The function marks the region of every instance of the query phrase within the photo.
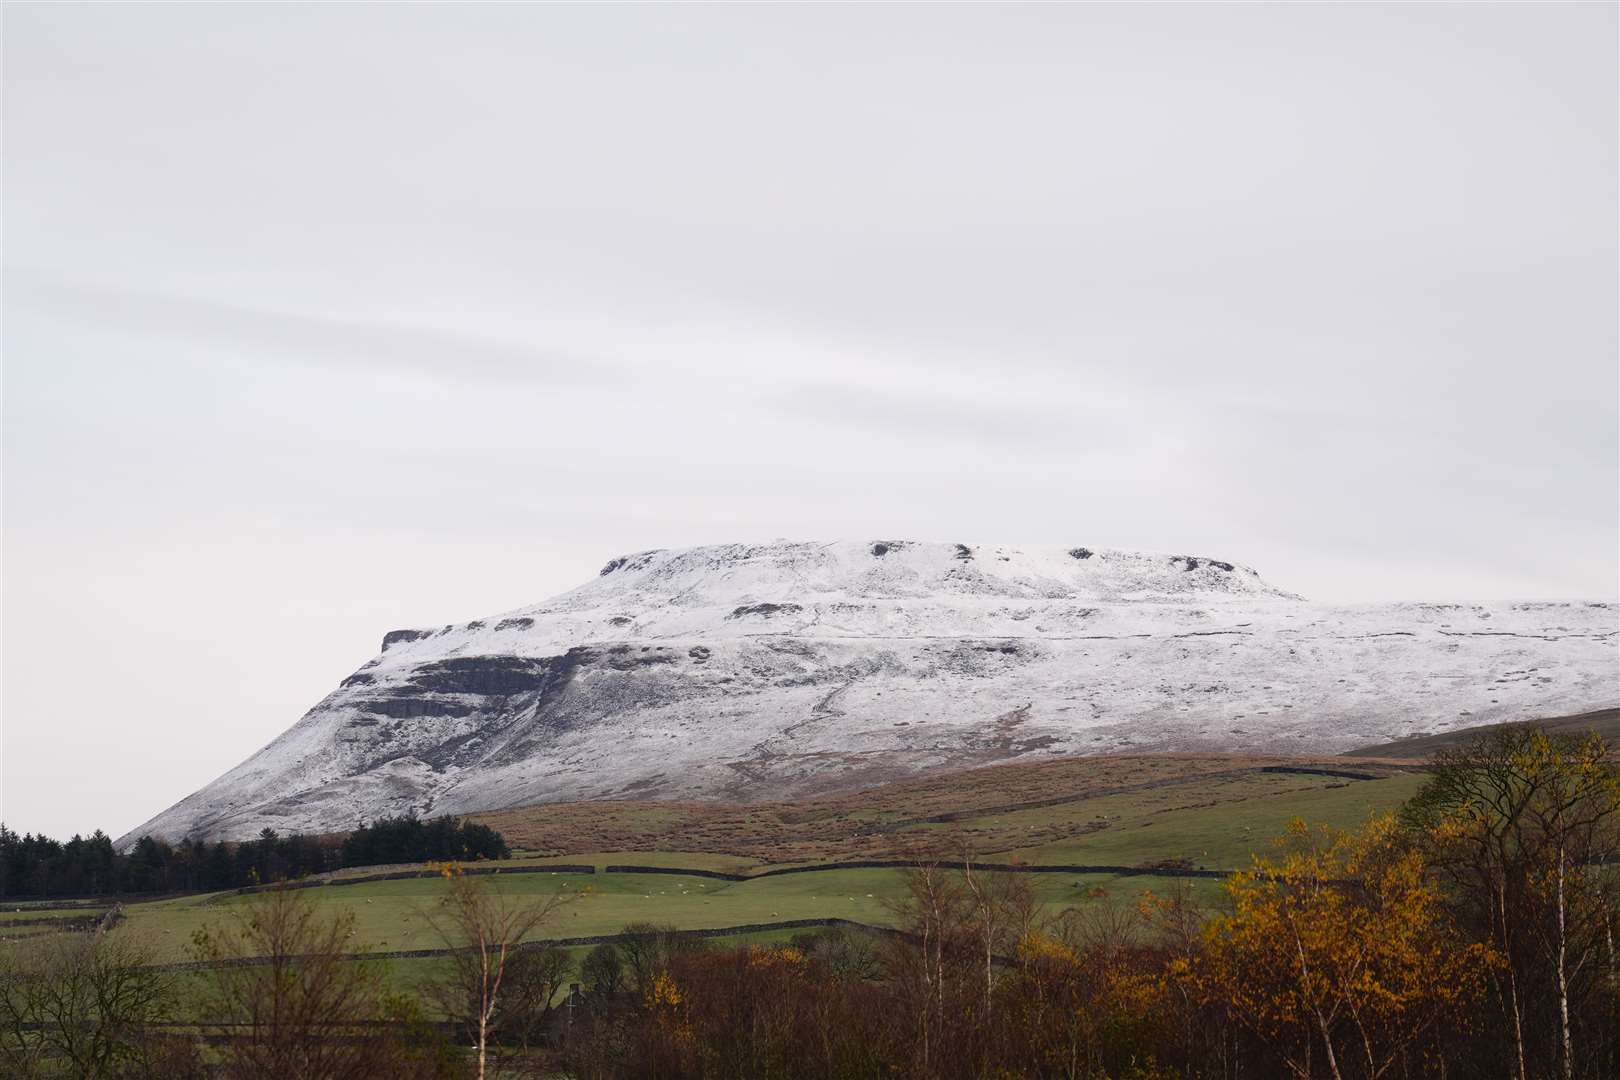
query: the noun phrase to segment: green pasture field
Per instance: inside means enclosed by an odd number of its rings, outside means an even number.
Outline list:
[[[10,921],[61,920],[73,920],[89,918],[99,918],[111,907],[89,908],[54,909],[49,908],[20,906],[7,903],[0,911],[0,925]]]
[[[450,961],[445,957],[403,958],[384,957],[364,961],[380,969],[384,990],[389,993],[408,995],[418,1000],[431,1020],[443,1018],[431,996],[422,991],[445,977]],[[175,973],[177,999],[175,1015],[195,1015],[207,999],[209,973],[205,971],[186,971]],[[781,929],[709,938],[704,942],[712,949],[730,949],[747,945],[778,946],[787,944],[795,935],[808,932],[802,929]],[[563,949],[570,959],[571,972],[558,996],[566,995],[566,983],[580,981],[578,971],[585,957],[594,946],[576,946]]]
[[[736,882],[675,875],[594,874],[525,874],[500,877],[496,887],[515,898],[544,899],[563,892],[569,900],[533,937],[549,939],[615,934],[630,922],[650,922],[699,929],[832,916],[880,924],[891,918],[883,902],[903,889],[904,876],[895,870],[850,870]],[[440,879],[411,879],[311,889],[307,895],[327,909],[354,914],[353,952],[442,948],[445,944],[430,924],[430,916],[446,887]],[[128,910],[127,930],[153,938],[165,959],[185,959],[192,933],[253,902],[253,897],[228,897],[210,903],[194,898],[131,906]]]
[[[519,857],[494,864],[499,865],[532,866],[553,863],[576,865],[593,865],[599,872],[607,865],[635,865],[708,870],[729,873],[747,873],[762,866],[759,860],[745,856],[699,851],[666,851],[623,851],[595,852],[578,855],[562,855],[530,856],[519,853]]]
[[[540,900],[563,892],[569,902],[531,936],[540,940],[617,934],[629,923],[648,922],[690,930],[833,917],[883,927],[897,921],[891,905],[906,894],[905,872],[886,868],[818,871],[733,882],[674,875],[514,875],[500,879],[498,888],[515,898]],[[444,893],[444,883],[436,878],[363,884],[339,889],[313,889],[307,895],[332,913],[350,912],[355,919],[352,953],[443,948],[445,943],[430,924],[430,915]],[[132,906],[122,932],[151,940],[161,961],[188,960],[192,934],[253,902],[252,897],[230,897],[213,903],[193,898]],[[1036,896],[1049,915],[1089,901],[1098,888],[1120,897],[1131,897],[1152,886],[1164,890],[1167,881],[1130,876],[1047,873],[1029,875]],[[1203,881],[1198,892],[1213,900],[1218,882]]]
[[[1166,860],[1187,860],[1194,868],[1241,869],[1255,853],[1265,854],[1293,818],[1349,829],[1409,798],[1423,782],[1422,774],[1400,773],[1376,781],[1251,771],[1028,809],[980,814],[954,821],[904,825],[897,835],[924,834],[942,851],[968,850],[984,861],[1136,867]],[[598,873],[525,873],[496,875],[494,885],[516,897],[540,899],[562,893],[570,899],[534,937],[548,939],[616,934],[628,923],[647,922],[694,930],[834,916],[880,927],[895,923],[893,904],[906,894],[906,874],[896,869],[825,869],[731,881],[676,874],[604,874],[601,867],[621,863],[748,873],[761,867],[760,860],[743,855],[674,851],[614,851],[539,857],[519,855],[500,864],[533,868],[551,863],[592,865]],[[350,951],[357,953],[442,948],[445,944],[428,922],[446,887],[438,876],[312,887],[304,894],[327,910],[352,913],[356,921]],[[125,932],[151,939],[163,961],[187,960],[193,933],[254,901],[251,896],[219,895],[127,903]],[[1048,915],[1093,901],[1096,889],[1118,898],[1132,898],[1149,889],[1162,893],[1173,885],[1165,878],[1124,874],[1032,873],[1030,883]],[[1193,895],[1201,904],[1216,905],[1221,897],[1219,881],[1193,879]],[[40,917],[20,903],[0,912],[0,918]],[[427,961],[388,960],[406,973]],[[83,909],[49,913],[84,917]]]
[[[1394,810],[1417,792],[1426,778],[1420,774],[1400,774],[1384,779],[1355,781],[1315,776],[1255,773],[1186,787],[1100,798],[1077,804],[997,816],[998,825],[1040,815],[1095,815],[1107,818],[1108,828],[1006,853],[1032,863],[1063,863],[1131,865],[1167,859],[1188,859],[1193,867],[1244,869],[1254,854],[1270,854],[1273,840],[1296,818],[1311,824],[1350,830],[1365,823],[1372,814]]]

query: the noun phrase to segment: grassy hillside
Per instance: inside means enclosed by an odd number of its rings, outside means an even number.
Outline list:
[[[859,859],[943,856],[959,853],[965,843],[981,855],[1031,851],[1047,862],[1079,861],[1085,851],[1110,851],[1109,861],[1132,865],[1144,858],[1187,857],[1216,867],[1244,859],[1243,827],[1262,829],[1345,784],[1362,788],[1359,795],[1322,798],[1323,813],[1337,823],[1365,815],[1366,807],[1401,802],[1413,787],[1400,767],[1378,762],[1208,754],[1157,754],[1020,762],[895,783],[861,792],[789,802],[742,804],[643,802],[557,803],[478,815],[474,818],[501,831],[516,849],[571,858],[595,852],[627,853],[621,861],[647,861],[655,852],[681,866],[700,854],[714,868]],[[1134,831],[1183,810],[1200,811],[1182,823],[1199,842],[1178,844],[1164,838],[1179,830],[1162,828],[1149,840]],[[1381,779],[1359,781],[1307,773],[1271,773],[1267,768],[1349,770]]]
[[[1350,751],[1344,756],[1405,760],[1422,760],[1439,751],[1450,748],[1484,733],[1517,725],[1495,724],[1466,728],[1442,734],[1409,738]],[[1620,708],[1610,708],[1572,715],[1539,720],[1534,723],[1553,734],[1580,735],[1596,732],[1612,744],[1620,745]]]
[[[479,816],[528,851],[502,865],[527,871],[499,875],[499,887],[520,897],[567,893],[572,901],[535,937],[551,939],[613,934],[629,922],[648,921],[701,930],[832,916],[880,926],[893,922],[892,904],[906,891],[902,870],[814,867],[830,860],[960,856],[965,849],[984,861],[1136,867],[1161,863],[1222,870],[1243,866],[1294,818],[1348,828],[1410,797],[1422,775],[1387,765],[1354,766],[1371,779],[1263,769],[1345,769],[1342,759],[1267,759],[1210,755],[1156,755],[1122,759],[1069,759],[996,767],[887,786],[855,795],[758,806],[669,805],[656,803],[561,804]],[[355,913],[355,953],[438,948],[443,945],[426,918],[443,892],[443,881],[429,877],[317,886],[309,894],[322,905]],[[131,904],[127,909],[129,931],[156,939],[167,959],[182,960],[193,931],[250,901],[246,896],[220,895]],[[1168,882],[1129,874],[1052,871],[1030,875],[1038,898],[1052,912],[1087,901],[1098,890],[1125,897]],[[603,873],[603,866],[622,863],[757,875],[738,882],[678,874]],[[548,863],[593,865],[596,874],[541,870]],[[1214,903],[1219,883],[1198,879],[1195,894]],[[803,872],[756,876],[791,865],[806,866]],[[425,961],[391,961],[406,972]]]

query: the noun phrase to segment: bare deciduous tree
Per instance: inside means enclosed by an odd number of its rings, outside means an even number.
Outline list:
[[[596,994],[610,997],[618,993],[624,986],[624,962],[619,949],[611,941],[596,946],[586,957],[582,963],[580,971],[581,977],[588,990]]]
[[[489,1042],[506,994],[514,992],[511,983],[516,967],[517,945],[547,923],[570,898],[560,893],[540,898],[521,898],[502,891],[492,877],[472,878],[453,865],[442,869],[448,888],[440,904],[425,914],[431,926],[454,952],[444,977],[428,989],[439,1006],[466,1029],[476,1055],[476,1076],[481,1080],[487,1075]]]
[[[0,949],[0,1074],[21,1077],[44,1075],[48,1064],[65,1065],[71,1075],[87,1078],[181,1076],[190,1074],[196,1063],[186,1061],[189,1045],[176,1045],[156,1037],[150,1025],[167,1017],[175,1001],[174,976],[152,969],[153,951],[147,942],[126,930],[88,934],[57,934]]]
[[[526,948],[515,952],[509,960],[502,994],[496,1010],[495,1028],[503,1038],[511,1040],[526,1052],[538,1037],[555,999],[572,970],[572,963],[565,949],[553,948]]]
[[[354,922],[352,911],[325,916],[304,891],[283,888],[265,892],[193,937],[195,957],[214,966],[208,968],[203,1014],[226,1037],[221,1053],[225,1074],[236,1080],[363,1080],[380,1075],[405,1076],[429,1069],[406,1044],[389,1031],[368,1024],[384,1016],[381,970],[376,964],[347,954]]]
[[[705,945],[701,940],[682,934],[676,926],[637,922],[623,926],[617,949],[624,963],[624,969],[630,988],[640,997],[646,997],[652,990],[654,981],[658,975],[667,971],[672,960],[679,955],[704,951]]]

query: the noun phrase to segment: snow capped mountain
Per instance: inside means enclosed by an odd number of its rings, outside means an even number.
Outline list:
[[[1620,704],[1620,604],[1592,603],[1316,605],[1266,584],[1252,569],[1220,559],[1101,550],[882,541],[717,546],[642,552],[610,560],[597,579],[544,603],[465,624],[387,633],[382,651],[261,752],[129,834],[245,838],[267,825],[280,830],[335,831],[389,812],[459,813],[569,798],[757,799],[867,785],[905,774],[1025,756],[1171,748],[1326,753],[1418,733]]]

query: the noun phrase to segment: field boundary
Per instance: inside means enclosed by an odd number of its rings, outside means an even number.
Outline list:
[[[396,880],[431,878],[441,876],[440,870],[419,869],[339,878],[306,879],[244,887],[217,893],[206,902],[211,903],[237,896],[250,895],[283,889],[299,889],[319,887],[333,887]],[[493,867],[461,866],[460,873],[464,876],[482,876],[510,874],[552,873],[595,874],[595,865],[557,864],[533,866],[513,866]]]
[[[1263,773],[1282,774],[1314,775],[1355,780],[1375,780],[1389,778],[1366,772],[1315,766],[1298,766],[1274,765],[1260,767],[1259,771]]]
[[[600,874],[641,874],[685,876],[732,882],[743,882],[785,875],[852,869],[918,869],[932,867],[944,870],[978,869],[988,871],[1018,873],[1098,874],[1121,876],[1221,879],[1237,871],[1221,869],[1090,864],[1001,863],[917,859],[913,860],[853,860],[763,869],[749,874],[706,869],[632,864],[605,864]],[[208,907],[234,898],[276,891],[347,886],[397,880],[430,879],[441,875],[437,870],[420,869],[340,878],[307,879],[244,887],[204,895],[197,903]],[[530,866],[462,867],[463,876],[491,876],[548,873],[557,874],[596,875],[599,871],[592,864],[547,864]],[[112,912],[105,906],[64,905],[53,910],[85,910],[82,919],[93,927]],[[0,934],[5,928],[80,921],[61,917],[0,922]],[[177,899],[200,894],[170,894],[161,899]],[[140,904],[157,902],[143,898],[129,902]],[[123,905],[114,903],[109,909],[116,910]]]
[[[601,873],[654,874],[701,877],[736,882],[743,882],[791,874],[850,869],[911,869],[934,868],[945,870],[976,869],[989,872],[1091,874],[1221,879],[1237,871],[1222,869],[1075,864],[1042,864],[969,862],[961,860],[852,860],[829,863],[767,869],[756,873],[742,874],[711,870],[690,870],[680,868],[615,864],[604,866]]]
[[[667,930],[671,936],[696,939],[717,938],[777,930],[804,929],[840,926],[893,936],[909,937],[906,931],[837,917],[821,917],[710,928]],[[430,949],[400,950],[341,954],[338,958],[343,961],[421,959],[475,953],[478,946],[465,946]],[[278,960],[272,957],[256,956],[216,961],[188,961],[151,965],[144,970],[168,972],[185,972],[270,965]],[[635,935],[620,933],[522,941],[512,948],[517,951],[550,948],[567,948],[619,942]],[[300,963],[310,958],[299,955],[281,958],[283,962]]]

